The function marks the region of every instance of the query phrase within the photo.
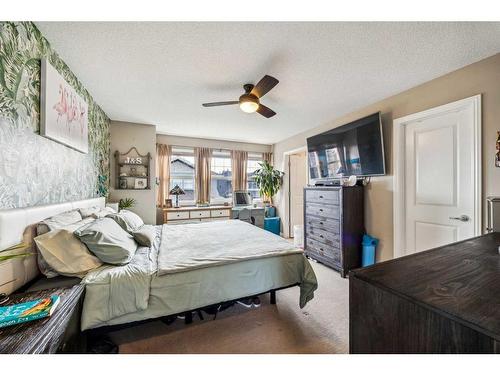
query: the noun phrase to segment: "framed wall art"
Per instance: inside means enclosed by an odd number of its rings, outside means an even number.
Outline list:
[[[41,115],[40,134],[50,139],[70,147],[83,153],[88,153],[88,104],[75,90],[56,70],[46,59],[41,59]]]

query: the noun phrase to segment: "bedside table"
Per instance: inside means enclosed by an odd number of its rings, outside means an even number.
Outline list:
[[[7,304],[13,304],[41,298],[46,298],[54,294],[59,295],[61,299],[59,304],[51,317],[7,327],[0,329],[0,354],[30,354],[53,353],[80,353],[85,352],[86,344],[84,337],[80,330],[80,319],[85,286],[79,284],[71,287],[61,287],[11,295]]]

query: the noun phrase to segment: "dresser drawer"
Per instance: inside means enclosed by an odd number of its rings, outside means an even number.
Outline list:
[[[214,218],[221,217],[229,217],[230,215],[230,210],[228,209],[222,209],[218,210],[211,210],[211,217],[216,217]]]
[[[178,212],[167,212],[167,221],[174,220],[180,220],[189,219],[189,212],[187,211],[182,211]]]
[[[328,245],[333,245],[340,246],[340,235],[320,229],[316,227],[307,226],[306,231],[306,236],[307,238],[311,238],[317,241],[324,243]]]
[[[193,210],[195,211],[190,211],[190,217],[191,219],[200,218],[209,218],[210,216],[210,210]]]
[[[306,249],[311,250],[316,253],[324,257],[332,260],[337,263],[340,263],[341,256],[340,254],[340,250],[338,247],[326,245],[314,240],[310,238],[307,238],[306,243]]]
[[[306,189],[305,197],[307,202],[317,203],[322,204],[331,204],[338,205],[340,200],[339,197],[339,190],[327,190],[319,189],[321,190]]]
[[[335,234],[340,234],[340,224],[339,220],[322,218],[318,217],[308,216],[306,219],[306,230],[310,231],[314,229],[314,228],[319,229]]]
[[[306,205],[306,212],[308,215],[312,215],[319,216],[327,218],[339,219],[340,217],[340,211],[339,206],[314,204],[308,203]]]

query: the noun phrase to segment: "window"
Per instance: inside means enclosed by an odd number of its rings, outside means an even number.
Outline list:
[[[231,156],[230,151],[222,150],[214,150],[212,154],[211,165],[211,180],[212,178],[211,187],[211,204],[220,204],[226,202],[232,203],[232,175]]]
[[[186,195],[179,195],[179,201],[181,205],[195,204],[195,173],[194,150],[193,148],[173,147],[172,152],[170,170],[170,189],[177,185],[183,189]],[[169,196],[174,200],[175,196]]]
[[[253,200],[260,200],[261,198],[259,194],[259,190],[257,185],[254,179],[254,173],[256,170],[261,168],[260,163],[262,163],[262,154],[258,153],[248,153],[247,170],[247,189],[251,195]]]

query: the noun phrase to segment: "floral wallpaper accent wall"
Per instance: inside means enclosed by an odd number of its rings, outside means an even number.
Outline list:
[[[22,207],[64,202],[101,196],[107,196],[109,188],[110,120],[43,36],[32,22],[0,22],[0,209]],[[41,57],[46,57],[50,63],[87,102],[89,109],[89,154],[83,154],[39,135],[40,127],[40,61]]]

